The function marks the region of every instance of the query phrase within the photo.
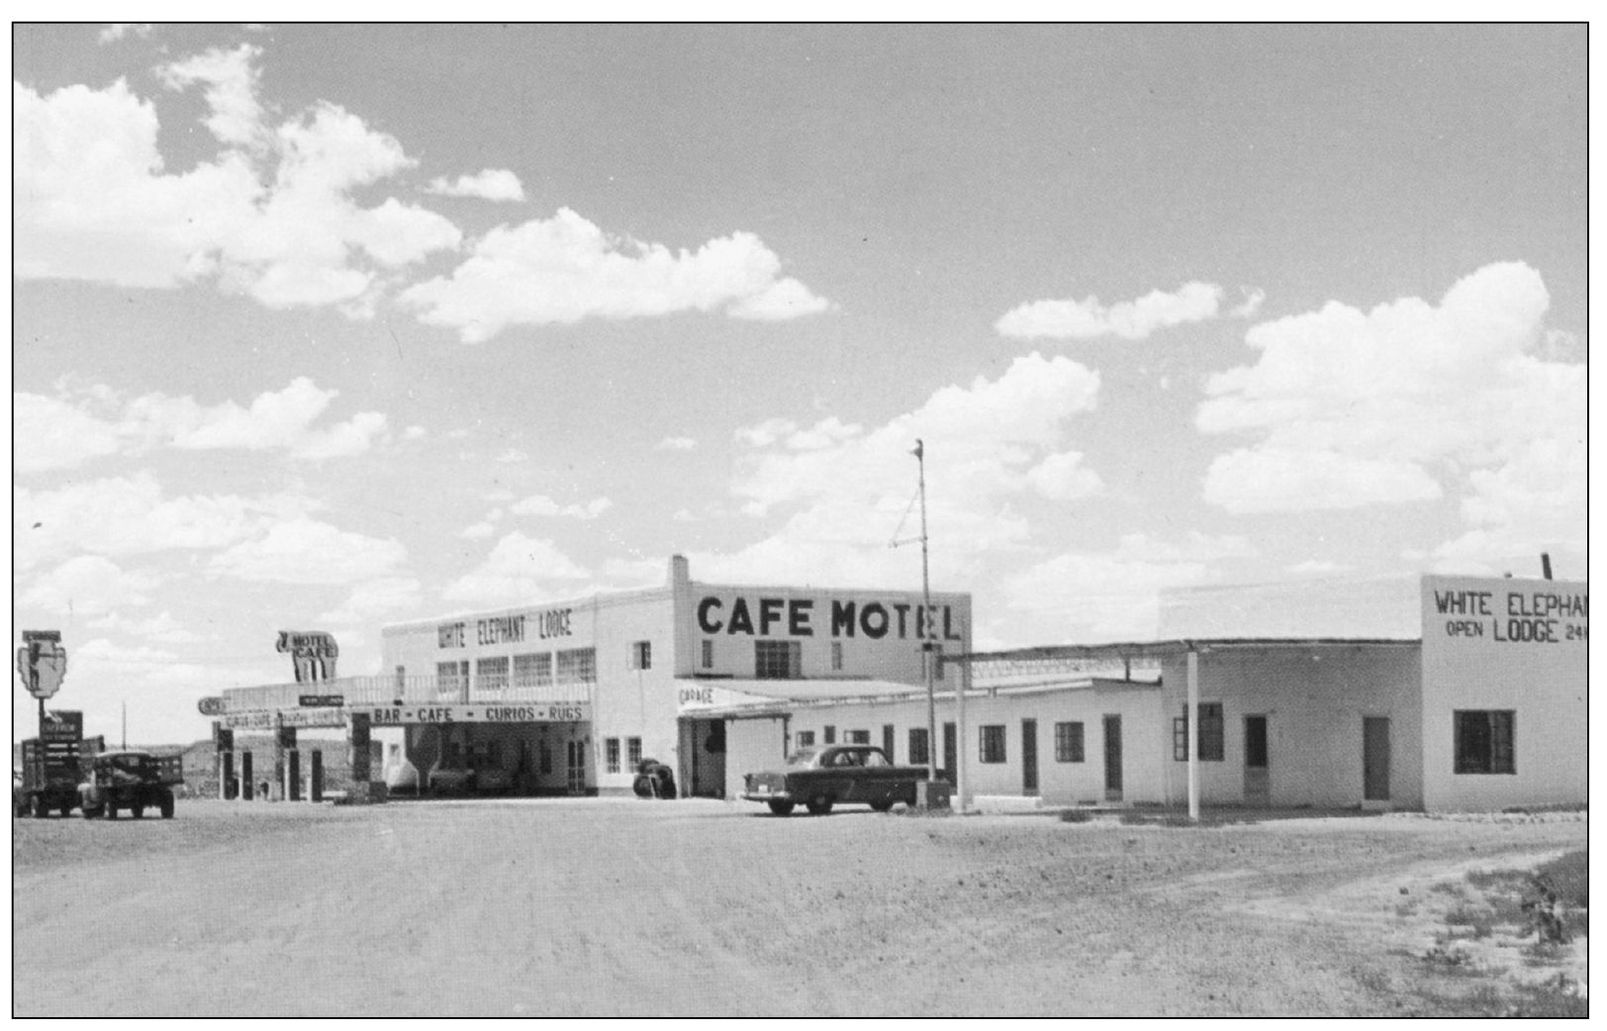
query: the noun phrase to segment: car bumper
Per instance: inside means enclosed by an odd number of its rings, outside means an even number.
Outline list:
[[[794,796],[784,789],[766,790],[762,788],[745,791],[740,796],[744,799],[759,802],[784,801],[797,801]]]

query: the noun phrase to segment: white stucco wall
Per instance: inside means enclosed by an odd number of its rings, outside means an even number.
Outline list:
[[[1363,802],[1363,718],[1385,717],[1391,720],[1390,806],[1409,809],[1422,807],[1421,701],[1418,647],[1414,644],[1335,644],[1217,648],[1201,652],[1199,701],[1223,703],[1224,759],[1199,763],[1201,799],[1204,804],[1242,804],[1245,799],[1245,715],[1267,716],[1269,804],[1279,806],[1349,807]],[[1164,662],[1165,799],[1173,805],[1187,804],[1187,762],[1175,760],[1171,740],[1172,718],[1182,716],[1187,696],[1186,656],[1178,655]]]
[[[1520,805],[1585,803],[1588,790],[1587,664],[1588,582],[1506,578],[1426,577],[1422,585],[1425,806],[1438,810],[1488,810]],[[1456,710],[1509,710],[1514,712],[1515,773],[1454,773],[1454,715]]]

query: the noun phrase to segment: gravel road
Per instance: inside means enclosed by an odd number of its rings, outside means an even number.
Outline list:
[[[1440,970],[1423,958],[1443,924],[1434,886],[1462,882],[1468,869],[1525,869],[1587,843],[1582,813],[1543,819],[1439,820],[1406,815],[1293,819],[1207,827],[1129,826],[1110,818],[1071,824],[1046,816],[923,817],[841,809],[826,817],[776,818],[748,803],[595,799],[403,803],[366,807],[189,801],[173,821],[16,820],[13,825],[14,1016],[253,1015],[1448,1015],[1474,994],[1502,990],[1497,974]]]

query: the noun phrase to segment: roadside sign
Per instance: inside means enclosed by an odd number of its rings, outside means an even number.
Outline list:
[[[197,704],[200,714],[206,716],[217,716],[222,715],[224,708],[224,699],[220,696],[207,696],[198,700]]]
[[[321,695],[299,695],[298,704],[302,707],[337,707],[344,705],[344,695],[332,694]]]
[[[52,697],[60,687],[66,671],[67,651],[60,645],[61,635],[59,631],[22,631],[24,645],[17,651],[17,667],[24,687],[33,696],[42,700]]]

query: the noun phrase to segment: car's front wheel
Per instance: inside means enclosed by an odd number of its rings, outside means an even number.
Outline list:
[[[884,813],[889,811],[894,803],[893,799],[884,799],[879,801],[871,802],[870,805],[874,811]]]
[[[807,809],[813,815],[824,815],[829,814],[833,806],[833,800],[823,796],[821,797],[809,800],[806,804]]]
[[[794,810],[795,803],[789,800],[772,800],[767,803],[772,813],[778,816],[787,816]]]

